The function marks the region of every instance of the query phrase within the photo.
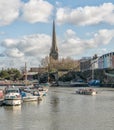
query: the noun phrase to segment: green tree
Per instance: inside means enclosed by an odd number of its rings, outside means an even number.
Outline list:
[[[14,68],[10,68],[12,69],[2,70],[0,72],[0,77],[3,79],[12,80],[16,80],[21,78],[22,76],[22,75],[19,70],[18,70]]]
[[[8,72],[6,71],[8,70],[2,70],[0,73],[1,80],[2,79],[10,79],[10,76]]]

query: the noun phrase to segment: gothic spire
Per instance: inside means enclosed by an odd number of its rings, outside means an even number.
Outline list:
[[[58,60],[58,50],[56,42],[56,36],[55,25],[55,21],[53,19],[53,24],[52,37],[52,46],[50,52],[50,58],[51,56],[54,60]]]

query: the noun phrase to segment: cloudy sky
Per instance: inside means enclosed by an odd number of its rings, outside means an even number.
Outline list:
[[[52,41],[52,22],[54,18],[56,25],[57,44],[59,51],[59,58],[66,57],[71,57],[74,59],[80,59],[84,57],[90,56],[91,57],[95,54],[101,55],[107,53],[114,51],[114,0],[56,0],[7,0],[9,1],[4,0],[0,0],[0,68],[15,67],[23,67],[26,61],[27,65],[32,67],[39,66],[41,59],[49,55],[50,50]]]

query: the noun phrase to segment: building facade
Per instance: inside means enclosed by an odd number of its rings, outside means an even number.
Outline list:
[[[98,62],[98,68],[101,69],[112,68],[113,70],[114,66],[114,52],[110,52],[110,53],[105,54],[99,57]]]
[[[90,70],[91,65],[90,67],[91,62],[91,58],[89,57],[82,57],[84,58],[80,59],[80,71],[83,71],[81,72],[85,71]]]
[[[83,71],[97,69],[110,69],[108,68],[113,69],[114,69],[114,52],[109,52],[111,53],[108,53],[96,58],[97,59],[89,58],[82,58],[80,61],[80,70]]]

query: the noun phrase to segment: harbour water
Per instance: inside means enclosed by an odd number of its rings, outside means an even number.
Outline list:
[[[43,100],[39,102],[23,103],[22,106],[8,107],[10,106],[1,106],[0,109],[0,129],[3,130],[55,130],[114,130],[114,89],[102,88],[97,88],[98,92],[99,93],[95,96],[80,95],[76,94],[75,93],[76,88],[60,87],[50,87],[47,96],[43,98]]]

